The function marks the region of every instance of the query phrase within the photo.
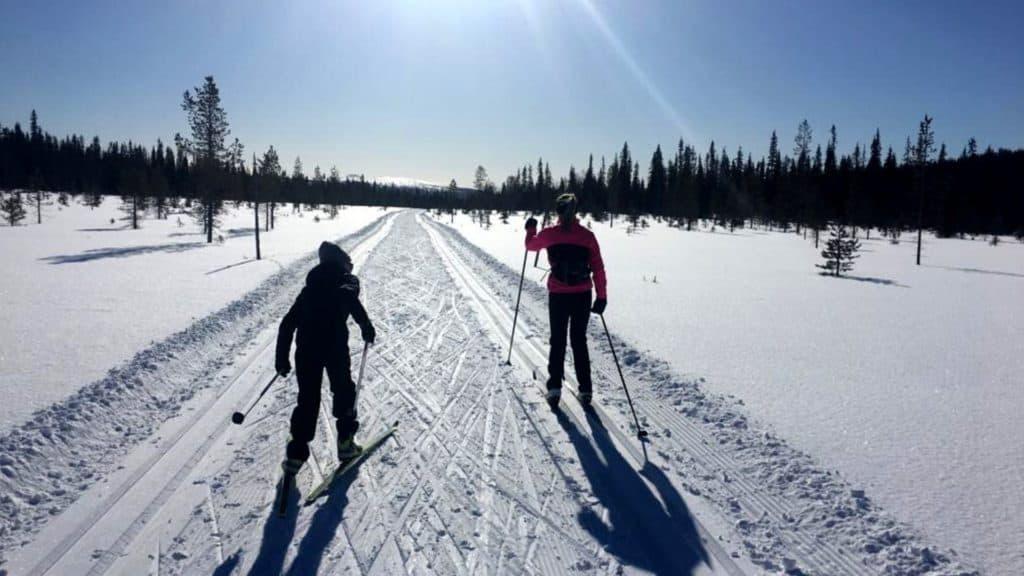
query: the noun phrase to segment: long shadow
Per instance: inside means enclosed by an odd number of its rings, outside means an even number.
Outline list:
[[[81,232],[117,232],[129,230],[130,228],[126,226],[115,228],[88,228],[76,229],[76,231]]]
[[[354,480],[355,474],[350,473],[340,479],[330,488],[326,501],[320,504],[299,546],[297,554],[286,574],[300,576],[318,573],[323,557],[334,538],[344,518],[344,510],[348,502],[347,491]]]
[[[213,571],[212,576],[228,576],[233,573],[240,562],[241,558],[240,554],[236,552],[224,560],[224,562]]]
[[[910,288],[907,285],[901,284],[896,281],[889,279],[873,277],[846,275],[847,274],[836,276],[830,273],[824,273],[819,273],[820,276],[842,280],[863,282],[881,285],[905,288]]]
[[[90,249],[79,254],[57,255],[40,258],[40,260],[55,264],[83,263],[90,261],[111,258],[123,258],[159,252],[170,253],[176,253],[201,248],[206,244],[202,242],[190,242],[188,243],[176,243],[156,245]]]
[[[254,259],[249,259],[243,260],[239,262],[227,265],[211,270],[205,273],[205,275],[210,275],[214,274],[230,269],[257,261],[258,260]]]
[[[234,228],[226,230],[224,234],[227,237],[232,237],[251,236],[255,235],[254,229],[250,227],[246,228]]]
[[[672,575],[691,574],[700,563],[709,564],[708,555],[702,544],[694,522],[683,499],[660,470],[649,464],[639,474],[618,450],[598,417],[588,411],[587,418],[593,436],[588,439],[563,412],[557,412],[557,419],[575,448],[581,465],[596,496],[608,512],[607,525],[591,508],[584,509],[578,515],[579,524],[624,564],[659,574]],[[653,484],[655,492],[643,480],[641,474]]]
[[[283,518],[278,516],[275,506],[271,506],[270,514],[264,525],[262,541],[258,555],[249,572],[249,576],[277,575],[282,573],[284,564],[289,546],[295,534],[299,501],[299,490],[293,489],[288,496],[288,507],[289,513]]]
[[[926,267],[940,269],[955,271],[993,275],[1005,276],[1009,277],[1024,278],[1024,274],[994,270],[989,270],[973,268],[943,266],[935,265],[925,265]]]

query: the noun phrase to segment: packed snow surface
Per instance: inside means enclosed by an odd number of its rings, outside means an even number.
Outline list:
[[[613,224],[590,222],[602,248],[609,279],[608,326],[638,346],[669,362],[675,373],[702,380],[705,390],[742,399],[745,411],[827,467],[837,470],[891,512],[996,574],[1024,574],[1024,418],[1024,245],[1007,237],[995,247],[985,240],[924,238],[922,267],[914,266],[915,243],[908,233],[897,246],[873,233],[869,240],[859,231],[863,249],[849,278],[821,277],[814,265],[822,261],[812,239],[791,233],[700,228],[689,232],[660,223],[634,227],[620,217]],[[505,225],[495,212],[486,228],[467,215],[455,215],[454,228],[518,274],[523,262],[523,214],[513,215]],[[544,276],[530,253],[526,279],[537,282]],[[436,219],[449,224],[448,214]]]
[[[35,413],[0,438],[0,574],[392,574],[396,573],[679,574],[971,574],[977,562],[947,549],[877,503],[874,488],[853,484],[748,415],[742,400],[712,392],[712,380],[685,375],[659,354],[622,337],[610,308],[610,342],[596,321],[589,326],[597,404],[586,412],[574,397],[575,381],[567,376],[561,412],[552,412],[543,399],[547,345],[546,291],[533,281],[524,289],[513,346],[509,347],[521,258],[510,268],[456,231],[420,212],[383,213],[339,241],[351,252],[363,286],[362,299],[377,328],[378,341],[370,350],[358,402],[363,439],[397,420],[400,430],[314,506],[300,507],[299,493],[290,494],[290,513],[279,519],[271,507],[296,394],[294,378],[278,380],[241,426],[231,425],[230,413],[251,403],[273,374],[275,325],[298,293],[316,254],[303,255],[197,321],[140,349],[101,378]],[[299,491],[305,495],[335,465],[333,425],[322,417],[310,459],[299,474]],[[613,341],[648,439],[640,442],[610,351]],[[349,343],[356,370],[363,344],[354,335]],[[330,414],[330,394],[323,394],[321,416]]]
[[[380,208],[354,207],[341,210],[333,220],[320,210],[292,214],[292,206],[279,206],[273,231],[261,231],[262,260],[256,261],[252,209],[233,209],[223,217],[214,244],[207,244],[200,228],[188,214],[172,214],[167,220],[143,219],[139,230],[130,229],[114,198],[108,198],[101,207],[93,210],[73,202],[69,207],[46,206],[41,226],[33,220],[16,227],[0,226],[0,268],[4,272],[0,288],[0,409],[0,434],[25,421],[32,412],[65,398],[144,348],[224,306],[300,257],[315,252],[320,241],[337,238],[362,227],[382,214]]]

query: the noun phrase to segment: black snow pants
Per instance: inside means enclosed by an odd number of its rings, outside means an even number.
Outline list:
[[[549,372],[548,389],[561,388],[564,371],[564,362],[568,333],[572,348],[576,375],[580,392],[592,392],[592,385],[589,354],[586,338],[588,324],[591,311],[591,291],[566,294],[549,293],[549,314],[551,330],[549,363],[548,368]]]
[[[296,377],[299,388],[297,404],[292,414],[290,431],[291,437],[286,450],[288,458],[306,461],[309,456],[308,443],[314,438],[320,409],[322,380],[325,369],[330,383],[330,389],[333,395],[332,414],[336,419],[337,439],[345,439],[354,435],[359,427],[356,408],[356,388],[351,376],[351,363],[346,350],[326,358],[319,354],[304,354],[300,348],[296,353]]]

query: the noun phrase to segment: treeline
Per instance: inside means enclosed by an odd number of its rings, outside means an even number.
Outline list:
[[[546,211],[553,196],[568,191],[578,196],[581,209],[599,219],[612,214],[663,216],[690,228],[697,220],[712,220],[727,228],[753,222],[771,226],[822,229],[829,223],[895,232],[920,226],[946,237],[961,234],[1014,234],[1024,238],[1024,187],[1019,182],[1024,170],[1024,150],[979,150],[973,137],[954,158],[943,144],[936,152],[930,118],[926,117],[915,140],[907,139],[900,159],[891,147],[885,148],[878,130],[868,146],[856,144],[850,153],[839,154],[836,127],[831,128],[825,146],[812,146],[811,126],[804,120],[798,128],[792,155],[782,154],[776,133],[771,134],[768,156],[756,161],[739,147],[733,154],[712,142],[703,154],[682,139],[669,155],[657,146],[644,171],[627,142],[608,162],[602,157],[597,167],[592,155],[582,173],[570,166],[568,175],[554,182],[548,163],[527,164],[504,180],[497,194],[486,201],[504,210],[523,209]]]
[[[336,207],[342,205],[433,207],[446,190],[431,197],[426,189],[367,181],[361,175],[342,178],[335,166],[325,172],[318,166],[307,176],[298,157],[289,172],[282,168],[273,146],[251,162],[246,162],[243,145],[236,140],[229,145],[214,144],[211,153],[178,136],[172,146],[158,140],[155,146],[147,147],[130,141],[101,143],[98,137],[87,140],[78,134],[59,138],[42,130],[36,111],[32,111],[27,132],[18,122],[12,127],[0,126],[0,190],[7,191],[3,204],[12,204],[15,199],[21,208],[20,218],[41,219],[43,206],[55,201],[66,206],[73,197],[87,206],[99,206],[105,196],[120,196],[129,219],[136,219],[146,212],[163,219],[172,211],[195,210],[199,219],[205,221],[204,202],[214,204],[213,216],[225,202],[267,204],[267,226],[272,225],[272,209],[281,204]],[[465,196],[466,190],[454,189],[453,196]]]
[[[954,157],[943,144],[936,151],[930,118],[926,117],[915,139],[907,138],[899,157],[877,131],[869,145],[855,144],[851,151],[840,153],[836,128],[832,126],[823,145],[815,143],[807,120],[799,124],[791,153],[785,153],[773,131],[767,156],[756,160],[740,148],[732,152],[712,142],[704,153],[682,140],[668,153],[657,147],[644,168],[627,143],[609,160],[590,157],[583,171],[573,167],[556,181],[547,162],[528,163],[495,187],[478,167],[472,195],[452,181],[446,189],[430,189],[384,185],[352,177],[342,178],[334,166],[325,172],[318,166],[307,176],[298,157],[289,172],[284,169],[273,146],[249,163],[239,140],[228,143],[227,120],[211,77],[185,96],[184,105],[192,138],[175,137],[173,146],[160,142],[149,148],[130,142],[102,142],[73,135],[60,139],[43,131],[33,110],[27,132],[18,124],[0,128],[0,189],[12,191],[29,206],[21,212],[40,219],[50,191],[57,191],[57,202],[67,203],[69,193],[88,205],[98,205],[104,195],[119,195],[134,224],[139,211],[162,217],[179,207],[193,209],[210,237],[220,206],[227,201],[265,204],[266,227],[273,225],[273,210],[279,204],[404,206],[450,210],[484,209],[547,211],[555,194],[572,191],[580,198],[580,209],[600,219],[616,214],[660,216],[689,228],[699,220],[712,220],[729,229],[753,223],[776,227],[820,230],[833,223],[894,232],[911,228],[933,229],[941,236],[964,234],[1024,234],[1024,188],[1018,182],[1024,170],[1024,150],[980,150],[973,137]],[[3,201],[5,219],[10,197]]]

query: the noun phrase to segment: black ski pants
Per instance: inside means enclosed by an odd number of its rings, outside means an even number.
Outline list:
[[[347,350],[332,354],[326,358],[321,354],[304,353],[301,349],[296,352],[296,377],[299,389],[297,405],[292,413],[290,428],[291,437],[286,450],[287,458],[305,461],[310,457],[308,443],[314,439],[320,408],[323,371],[326,370],[333,396],[332,413],[336,420],[338,439],[344,439],[355,434],[359,427],[356,408],[356,389],[351,377],[351,365]]]
[[[549,363],[548,367],[549,377],[547,384],[548,389],[561,388],[564,371],[564,361],[567,341],[567,330],[573,353],[575,370],[580,392],[592,392],[592,386],[589,353],[586,340],[587,328],[591,311],[591,291],[579,293],[565,294],[549,293],[549,314],[551,330]]]

